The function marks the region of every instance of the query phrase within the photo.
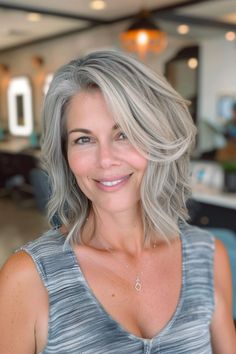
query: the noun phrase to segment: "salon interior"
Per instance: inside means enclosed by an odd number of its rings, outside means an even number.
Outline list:
[[[0,254],[0,268],[7,257],[24,243],[37,237],[49,227],[45,215],[47,199],[49,194],[47,182],[40,166],[41,109],[43,101],[54,72],[63,64],[74,58],[98,49],[115,49],[132,53],[158,73],[162,73],[177,91],[190,102],[189,108],[198,129],[197,142],[192,155],[190,169],[193,192],[192,197],[189,201],[190,222],[201,227],[208,228],[225,244],[229,254],[233,276],[234,304],[234,318],[236,318],[236,0],[121,0],[117,1],[109,0],[16,0],[0,1]]]

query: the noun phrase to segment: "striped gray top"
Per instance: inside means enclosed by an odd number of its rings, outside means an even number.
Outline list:
[[[143,353],[180,354],[208,354],[212,353],[209,328],[214,308],[213,261],[214,245],[214,237],[207,232],[191,226],[181,226],[182,254],[182,285],[181,292],[177,307],[172,317],[162,330],[153,339],[143,339],[128,332],[108,314],[96,298],[83,275],[74,252],[69,244],[63,248],[65,237],[55,230],[51,231],[22,247],[33,259],[44,284],[48,291],[49,297],[49,317],[48,342],[42,354],[139,354]]]

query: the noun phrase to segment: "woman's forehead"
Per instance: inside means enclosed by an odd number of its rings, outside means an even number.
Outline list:
[[[96,91],[92,90],[92,92],[88,91],[83,91],[75,95],[72,99],[68,108],[67,113],[67,128],[78,124],[87,126],[91,128],[99,124],[108,124],[113,127],[116,124],[112,113],[107,104],[101,91],[97,90]]]

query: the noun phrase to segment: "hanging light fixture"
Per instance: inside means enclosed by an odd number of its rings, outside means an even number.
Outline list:
[[[123,47],[126,51],[136,52],[143,58],[149,52],[161,53],[167,46],[167,36],[165,32],[164,32],[151,20],[149,12],[146,10],[142,10],[138,15],[136,20],[131,25],[127,30],[120,35],[120,39]]]
[[[89,5],[92,10],[99,10],[97,11],[105,9],[107,5],[105,1],[103,0],[91,0],[90,3],[90,5]]]

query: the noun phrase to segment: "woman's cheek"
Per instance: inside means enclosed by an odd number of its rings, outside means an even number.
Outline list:
[[[75,175],[84,176],[88,175],[89,174],[90,166],[94,165],[93,164],[91,157],[92,156],[87,156],[83,154],[72,153],[68,155],[68,160],[70,168]]]

